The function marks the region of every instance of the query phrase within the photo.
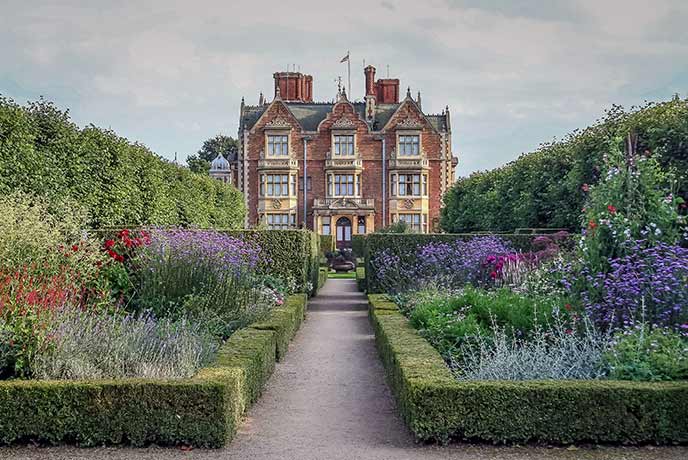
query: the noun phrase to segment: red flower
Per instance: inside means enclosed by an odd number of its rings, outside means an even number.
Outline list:
[[[112,239],[108,239],[110,240],[106,240],[104,245],[105,249],[111,249],[114,247],[115,243],[116,242]]]
[[[569,303],[565,304],[564,308],[568,311],[570,311],[572,308],[571,304],[567,304]]]
[[[617,210],[613,205],[608,205],[607,208],[611,215],[616,214]]]
[[[497,273],[494,271],[493,270],[490,274],[491,278],[495,279],[497,277]]]
[[[594,230],[597,226],[597,225],[594,220],[590,220],[588,224],[589,229]]]
[[[581,187],[582,191],[587,193],[588,191],[589,193],[589,185],[587,183],[583,183]]]
[[[73,245],[71,249],[73,250],[71,251],[77,252],[79,250],[79,246],[76,244],[74,245]]]
[[[573,330],[572,332],[572,329],[566,329],[565,332],[567,334],[572,334]]]
[[[115,258],[115,260],[119,262],[123,262],[124,261],[124,257],[122,256],[123,255],[117,254]]]
[[[129,237],[129,230],[127,229],[123,229],[118,233],[118,237],[122,238],[127,237]]]

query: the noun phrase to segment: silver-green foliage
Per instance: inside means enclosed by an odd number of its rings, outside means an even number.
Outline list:
[[[141,315],[100,313],[76,311],[63,311],[49,333],[53,339],[53,345],[40,352],[36,358],[33,367],[35,377],[41,379],[108,379],[132,377],[149,378],[189,378],[215,355],[219,341],[198,325],[183,319],[178,320],[158,319],[147,313]]]

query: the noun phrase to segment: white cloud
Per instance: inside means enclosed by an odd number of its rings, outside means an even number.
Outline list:
[[[460,155],[459,174],[502,164],[545,141],[593,122],[610,103],[639,104],[646,97],[670,97],[671,91],[688,86],[684,63],[688,61],[688,35],[685,31],[688,7],[683,0],[658,0],[651,3],[639,0],[512,1],[508,0],[352,1],[332,7],[316,0],[292,2],[212,1],[83,2],[75,0],[26,2],[6,0],[0,20],[0,92],[19,91],[17,98],[34,98],[41,94],[71,108],[75,120],[109,126],[126,136],[143,142],[166,157],[195,152],[204,140],[220,131],[236,134],[240,99],[256,104],[260,90],[271,97],[273,72],[294,63],[313,76],[316,99],[331,99],[335,92],[335,78],[346,73],[338,59],[351,49],[353,97],[361,97],[363,85],[362,60],[377,66],[379,75],[384,75],[386,64],[404,86],[422,90],[425,110],[439,113],[447,104],[452,108],[455,152]]]

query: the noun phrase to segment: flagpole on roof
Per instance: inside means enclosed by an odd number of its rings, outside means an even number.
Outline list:
[[[347,51],[347,55],[348,81],[348,94],[349,100],[353,100],[352,94],[351,91],[351,74],[350,61],[351,63],[350,56],[350,51]]]

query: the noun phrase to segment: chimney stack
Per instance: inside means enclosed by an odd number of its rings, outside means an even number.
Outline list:
[[[304,74],[300,72],[287,72],[277,72],[273,74],[275,87],[275,96],[279,92],[283,101],[288,102],[312,102],[312,76]]]
[[[365,96],[375,96],[375,74],[376,70],[374,66],[370,65],[364,69],[365,75]]]

